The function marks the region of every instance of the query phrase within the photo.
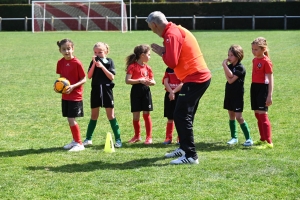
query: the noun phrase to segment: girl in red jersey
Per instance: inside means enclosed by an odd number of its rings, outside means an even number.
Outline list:
[[[56,73],[60,75],[60,77],[64,77],[70,81],[70,85],[65,94],[62,94],[62,113],[63,117],[67,117],[68,122],[72,133],[73,139],[71,143],[64,146],[64,149],[68,149],[70,151],[80,151],[85,149],[82,143],[80,133],[80,129],[78,124],[75,119],[77,117],[83,117],[84,113],[83,112],[83,103],[82,99],[83,93],[83,85],[86,81],[84,69],[82,63],[73,55],[74,51],[74,45],[72,41],[68,39],[64,39],[57,42],[58,47],[60,52],[63,56],[57,63]]]
[[[151,67],[147,63],[150,58],[150,46],[146,45],[139,45],[134,48],[134,53],[133,53],[126,57],[126,75],[125,82],[132,85],[130,96],[131,104],[131,111],[133,114],[133,125],[135,133],[132,139],[127,142],[133,143],[141,141],[140,130],[140,112],[143,111],[143,117],[145,122],[146,134],[146,139],[144,144],[152,144],[152,121],[149,112],[153,110],[152,98],[150,89],[149,85],[150,86],[156,85]]]
[[[177,77],[173,69],[169,68],[166,68],[164,76],[162,81],[165,87],[166,93],[165,92],[164,103],[164,115],[168,120],[167,119],[166,132],[166,136],[165,140],[162,144],[171,144],[172,142],[174,126],[174,112],[179,93],[183,84]],[[177,143],[179,143],[179,137],[177,137]]]
[[[252,47],[252,52],[255,58],[253,60],[251,92],[251,107],[254,111],[258,126],[260,134],[260,140],[254,142],[254,145],[257,145],[257,148],[262,149],[269,148],[273,148],[271,128],[271,124],[268,117],[267,110],[268,112],[268,107],[272,105],[272,97],[274,84],[273,75],[273,66],[271,61],[268,55],[268,51],[266,39],[262,37],[258,37],[251,43]]]

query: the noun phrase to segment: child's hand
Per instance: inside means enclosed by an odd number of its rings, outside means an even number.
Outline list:
[[[95,58],[98,56],[93,55],[95,56],[92,56],[93,63],[97,63],[96,62]]]
[[[142,79],[138,79],[139,83],[146,85],[146,79],[144,78],[140,78]]]
[[[104,67],[100,61],[97,61],[96,63],[96,67],[100,68]]]
[[[68,87],[65,93],[65,94],[69,94],[74,90],[74,86],[72,85],[68,86]]]
[[[141,78],[140,80],[139,78],[139,83],[149,86],[151,85],[151,80],[150,80],[146,78]]]
[[[227,60],[229,59],[225,59],[222,64],[223,66],[226,65],[227,66],[229,61]]]
[[[266,105],[267,107],[272,105],[272,97],[270,96],[268,96],[266,100]]]
[[[172,91],[171,93],[170,91],[169,96],[170,101],[171,101],[175,99],[175,95]]]
[[[153,84],[151,79],[145,79],[145,83],[144,84],[148,86],[154,85]]]

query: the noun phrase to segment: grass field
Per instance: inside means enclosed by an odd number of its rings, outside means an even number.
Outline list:
[[[154,106],[152,114],[154,145],[146,146],[142,143],[130,144],[126,143],[133,135],[132,116],[130,112],[129,95],[131,86],[125,84],[125,57],[131,53],[136,45],[141,44],[162,43],[161,38],[149,31],[135,31],[130,33],[108,32],[63,32],[41,33],[17,32],[0,32],[1,55],[0,62],[1,69],[0,78],[0,142],[0,199],[157,199],[300,199],[300,162],[299,158],[300,110],[300,86],[299,75],[300,31],[200,31],[194,33],[200,44],[202,51],[213,76],[211,85],[201,100],[194,123],[195,139],[200,165],[169,165],[170,160],[163,157],[164,153],[178,148],[176,144],[166,146],[160,143],[164,141],[166,120],[163,116],[163,105],[164,89],[161,81],[165,68],[161,58],[153,53],[149,64],[153,69],[157,84],[151,88]],[[114,91],[116,116],[120,125],[123,147],[112,154],[103,152],[106,134],[111,131],[105,112],[101,110],[97,128],[93,138],[94,146],[83,151],[71,153],[63,150],[62,146],[71,141],[71,135],[67,120],[62,117],[60,105],[61,96],[53,91],[52,84],[58,76],[55,72],[57,60],[61,58],[56,42],[64,38],[71,38],[75,44],[75,54],[83,63],[86,70],[93,54],[93,45],[98,41],[109,43],[111,51],[108,57],[114,60],[117,72]],[[239,145],[230,148],[225,144],[230,138],[227,111],[223,109],[224,86],[226,81],[221,64],[227,56],[227,50],[231,44],[241,44],[245,53],[243,63],[247,70],[245,85],[245,106],[243,115],[250,127],[253,140],[260,139],[255,118],[250,108],[251,61],[253,57],[250,44],[257,36],[264,36],[269,44],[270,56],[274,66],[274,78],[275,82],[273,104],[268,110],[273,132],[274,149],[262,150],[241,147],[245,139],[239,128]],[[87,126],[90,116],[89,102],[90,80],[84,86],[84,105],[85,117],[77,119],[84,139]],[[146,138],[142,120],[142,136]]]

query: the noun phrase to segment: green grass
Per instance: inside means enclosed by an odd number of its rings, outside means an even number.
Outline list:
[[[169,166],[170,159],[162,157],[165,153],[176,148],[175,144],[166,146],[161,144],[164,140],[166,120],[163,116],[163,105],[164,89],[161,81],[165,67],[160,57],[153,53],[149,64],[153,69],[157,84],[151,88],[154,106],[152,114],[154,145],[146,146],[141,143],[129,145],[125,142],[133,136],[132,117],[130,110],[129,95],[131,86],[125,84],[125,57],[131,53],[136,45],[141,44],[162,43],[161,39],[150,31],[135,31],[130,33],[108,32],[56,32],[50,33],[0,32],[1,55],[0,62],[1,69],[0,78],[0,142],[0,199],[155,199],[299,199],[300,193],[299,145],[300,141],[299,99],[300,89],[299,73],[300,31],[200,31],[194,33],[199,42],[208,65],[213,74],[211,85],[200,102],[194,123],[195,139],[200,165]],[[120,125],[124,147],[111,154],[103,151],[106,135],[111,129],[104,110],[100,110],[100,117],[93,140],[94,146],[81,152],[69,153],[61,147],[72,140],[67,121],[61,116],[60,95],[55,93],[52,88],[53,82],[59,76],[55,73],[57,60],[61,58],[56,42],[64,38],[71,38],[75,44],[75,54],[83,63],[86,70],[91,59],[93,45],[98,41],[108,42],[111,51],[109,55],[115,62],[117,73],[115,80],[115,112]],[[272,105],[268,111],[272,126],[274,149],[270,150],[245,149],[240,145],[231,148],[225,144],[230,137],[227,112],[223,107],[224,89],[226,80],[220,63],[227,57],[227,50],[231,44],[240,44],[244,49],[245,56],[243,62],[247,70],[245,86],[245,106],[243,115],[250,127],[252,136],[255,140],[259,139],[255,116],[251,110],[249,93],[251,80],[251,42],[258,36],[265,36],[269,45],[271,59],[274,65],[274,75],[275,85]],[[77,119],[84,139],[90,115],[89,103],[90,79],[84,86],[84,105],[85,117]],[[245,141],[240,129],[239,136],[240,143]],[[142,136],[146,137],[142,119]]]

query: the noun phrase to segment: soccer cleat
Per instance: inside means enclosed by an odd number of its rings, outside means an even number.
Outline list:
[[[192,157],[186,158],[185,156],[181,156],[183,157],[180,157],[176,159],[171,161],[170,164],[199,164],[199,163],[198,159],[193,159]]]
[[[144,143],[144,144],[149,145],[147,144],[152,144],[152,138],[149,138],[147,137]]]
[[[274,146],[273,143],[269,143],[265,142],[265,143],[259,146],[256,146],[256,149],[273,149]]]
[[[185,156],[185,153],[182,149],[178,148],[177,149],[169,153],[166,153],[165,156],[166,158],[179,157]]]
[[[168,144],[171,144],[172,143],[172,139],[167,139],[162,143],[166,145]]]
[[[256,141],[252,144],[257,145],[262,145],[266,143],[266,141],[263,141],[260,140]]]
[[[123,147],[122,146],[122,143],[120,139],[117,139],[114,145],[114,147],[119,148]]]
[[[85,139],[83,143],[84,146],[87,146],[92,145],[92,140]]]
[[[131,140],[127,141],[130,143],[135,143],[141,141],[141,138],[139,137],[134,136]]]
[[[69,151],[71,152],[75,152],[84,150],[85,148],[83,144],[76,143]]]
[[[272,148],[271,149],[274,147],[273,143],[266,143],[266,147],[268,148]]]
[[[67,150],[71,149],[71,148],[77,144],[74,140],[72,142],[64,146],[63,148]]]
[[[233,145],[238,143],[238,139],[234,138],[233,138],[226,143],[229,145]]]
[[[243,144],[243,146],[252,146],[253,144],[253,143],[252,139],[250,139],[246,140]]]

